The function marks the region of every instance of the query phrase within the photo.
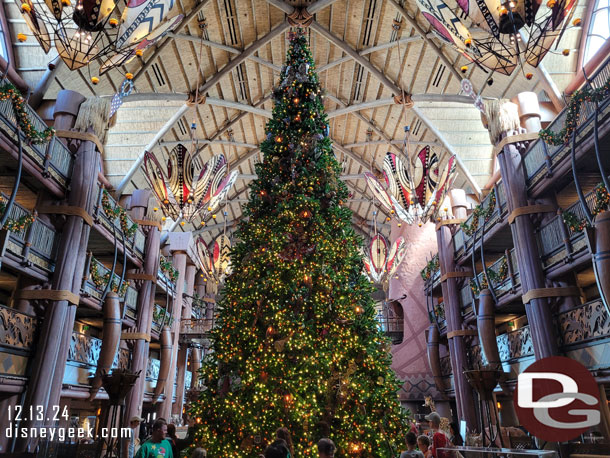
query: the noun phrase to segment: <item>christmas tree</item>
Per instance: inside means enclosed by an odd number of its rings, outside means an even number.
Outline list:
[[[236,234],[238,241],[231,253],[233,273],[227,280],[219,306],[217,325],[212,335],[213,350],[204,361],[201,372],[205,390],[190,410],[199,423],[196,444],[207,449],[209,457],[257,457],[272,440],[278,427],[287,427],[293,435],[295,457],[317,456],[316,443],[322,437],[330,437],[338,446],[337,456],[394,457],[402,442],[401,433],[407,424],[406,413],[401,410],[397,395],[400,385],[390,367],[389,343],[378,329],[370,283],[362,273],[363,264],[359,250],[362,240],[354,232],[351,223],[352,212],[345,206],[348,195],[347,187],[339,178],[341,169],[332,152],[321,90],[306,37],[299,31],[290,35],[290,44],[279,87],[275,89],[273,116],[267,126],[267,139],[260,145],[265,159],[255,167],[258,177],[251,185],[251,197],[245,208],[246,221],[242,222]]]

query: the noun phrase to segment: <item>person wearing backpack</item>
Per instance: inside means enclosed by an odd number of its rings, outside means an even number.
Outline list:
[[[430,448],[430,455],[434,458],[454,458],[450,450],[439,450],[443,448],[453,448],[448,436],[440,429],[441,416],[436,412],[432,412],[425,417],[425,418],[429,423],[433,433]]]

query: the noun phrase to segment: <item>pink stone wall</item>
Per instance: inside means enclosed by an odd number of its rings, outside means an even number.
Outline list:
[[[399,236],[403,236],[408,241],[407,253],[397,273],[398,278],[391,278],[389,286],[387,300],[397,300],[401,303],[404,314],[404,336],[402,344],[392,346],[393,362],[392,367],[401,381],[405,382],[400,393],[400,399],[407,400],[422,399],[426,395],[431,395],[438,399],[440,395],[435,387],[434,380],[430,371],[427,358],[427,349],[425,332],[429,325],[428,316],[424,292],[424,283],[419,272],[424,268],[428,259],[437,252],[435,225],[430,222],[419,228],[417,224],[411,225],[404,224],[399,228],[393,219],[390,240],[394,240]]]

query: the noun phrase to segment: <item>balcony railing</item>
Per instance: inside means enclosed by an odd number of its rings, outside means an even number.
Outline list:
[[[0,347],[5,347],[11,349],[15,349],[29,352],[32,348],[41,321],[37,318],[20,312],[12,308],[0,304]]]
[[[529,187],[531,187],[538,183],[546,176],[551,174],[553,170],[558,167],[559,162],[567,158],[570,152],[570,146],[564,144],[556,146],[548,145],[540,139],[536,139],[530,146],[524,157],[523,163]],[[593,115],[595,111],[595,104],[591,102],[585,102],[581,109],[576,123],[577,127],[577,135],[583,134],[588,130],[592,129],[592,125]],[[593,88],[598,88],[605,84],[610,74],[610,58],[592,75],[590,80]],[[565,108],[553,121],[549,127],[552,131],[557,132],[563,128],[567,114],[567,108]],[[599,103],[600,115],[600,119],[608,113],[610,104],[610,97]]]
[[[173,321],[171,315],[167,313],[165,308],[155,303],[153,311],[152,330],[158,333],[164,325],[169,325]]]
[[[491,216],[485,224],[485,228],[486,232],[493,228],[497,224],[503,220],[503,216],[507,213],[507,204],[503,182],[499,181],[494,188],[494,192],[487,195],[480,205],[484,209],[488,209],[492,201],[492,196],[495,196],[495,208]],[[475,241],[480,239],[483,229],[484,217],[480,216],[478,222],[477,229],[471,235],[467,235],[462,228],[457,230],[453,238],[455,255],[456,259],[463,255],[471,249]],[[472,226],[475,217],[472,213],[466,220],[465,224]]]
[[[543,266],[547,268],[559,263],[567,261],[575,254],[588,249],[586,241],[583,232],[571,229],[564,223],[562,215],[557,215],[550,221],[541,227],[538,236],[539,248],[542,256]],[[573,213],[579,219],[584,219],[585,215],[583,207],[578,200],[564,211]],[[585,200],[591,212],[595,205],[595,191],[585,194]]]
[[[511,249],[509,253],[511,259],[507,259],[506,255],[500,257],[491,265],[487,268],[488,276],[493,276],[495,280],[492,279],[493,288],[498,300],[517,289],[520,285],[520,279],[515,250]],[[478,297],[478,293],[473,292],[469,283],[463,287],[460,293],[463,308],[471,307],[473,304],[473,299]],[[483,271],[476,276],[479,282],[483,287],[486,283]],[[512,267],[512,275],[508,264],[509,262]]]
[[[50,142],[37,145],[28,144],[22,132],[22,142],[24,154],[40,167],[42,174],[48,176],[58,183],[60,186],[65,188],[68,184],[72,171],[73,157],[71,153],[65,145],[54,136]],[[16,120],[11,100],[0,101],[0,129],[17,145]],[[42,131],[48,127],[46,124],[30,106],[26,103],[25,108],[32,123],[34,128],[39,131]]]
[[[68,355],[68,360],[79,365],[87,367],[94,370],[97,366],[100,354],[102,343],[101,339],[76,332],[73,332]],[[128,369],[130,367],[131,355],[128,349],[119,348],[113,363],[112,368]]]
[[[121,223],[120,217],[109,217],[105,212],[102,203],[102,197],[108,198],[109,206],[113,208],[119,206],[115,199],[101,187],[99,187],[97,199],[98,205],[95,210],[95,214],[99,223],[112,234],[113,232],[113,226],[116,231],[116,235],[119,245],[122,246],[122,238],[121,234],[123,230]],[[127,248],[132,250],[139,258],[143,257],[145,246],[145,236],[139,226],[131,237],[124,236]],[[126,214],[126,227],[130,228],[134,223],[130,216]]]
[[[153,358],[149,357],[146,372],[146,380],[150,381],[154,381],[158,380],[160,368],[160,360],[158,359]]]
[[[137,307],[138,291],[134,288],[128,285],[124,300],[125,308],[125,316],[129,317],[135,320],[137,317]]]
[[[20,231],[11,231],[6,242],[6,248],[8,252],[17,257],[22,266],[27,266],[32,265],[40,269],[48,275],[54,271],[57,252],[58,236],[54,227],[37,218],[32,224]],[[17,220],[25,216],[31,216],[30,212],[19,204],[14,203],[9,213],[9,218]],[[3,195],[7,201],[9,199]]]
[[[207,317],[202,319],[182,319],[180,323],[180,334],[194,338],[200,337],[202,338],[209,337],[210,333],[214,326],[214,318],[208,319]]]
[[[610,318],[601,300],[594,300],[568,311],[563,312],[557,315],[557,323],[559,330],[561,342],[564,347],[598,340],[610,337]]]
[[[99,261],[93,257],[91,257],[85,282],[82,290],[84,294],[99,300],[101,300],[103,291],[106,285],[106,276],[110,270]],[[110,290],[117,292],[120,298],[124,298],[129,287],[127,280],[124,280],[120,291],[115,291],[117,289],[120,282],[120,277],[118,274],[114,273],[112,277]],[[98,286],[94,280],[94,271],[96,277],[100,279],[101,283]]]
[[[501,362],[509,364],[519,359],[529,357],[534,354],[529,324],[516,330],[500,335],[496,337]],[[469,363],[471,368],[481,367],[488,363],[481,349],[480,345],[473,345],[468,349]]]

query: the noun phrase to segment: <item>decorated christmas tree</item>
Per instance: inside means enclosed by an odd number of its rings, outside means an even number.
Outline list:
[[[235,234],[239,241],[232,250],[233,274],[228,277],[219,306],[217,325],[212,335],[213,350],[204,361],[201,374],[205,390],[190,411],[199,425],[195,445],[206,448],[210,457],[257,457],[273,439],[277,428],[286,426],[292,434],[295,457],[317,457],[316,444],[321,437],[330,437],[338,446],[337,456],[394,457],[402,444],[402,433],[406,428],[406,413],[401,410],[397,394],[400,384],[390,368],[389,344],[378,328],[370,283],[362,273],[363,264],[359,251],[362,241],[354,232],[351,221],[352,213],[345,205],[348,197],[347,187],[339,178],[341,169],[332,152],[321,89],[306,38],[301,31],[291,34],[286,64],[282,69],[280,83],[274,93],[273,117],[267,125],[267,139],[260,145],[265,159],[255,167],[258,177],[252,184],[250,200],[245,208],[246,219]]]

